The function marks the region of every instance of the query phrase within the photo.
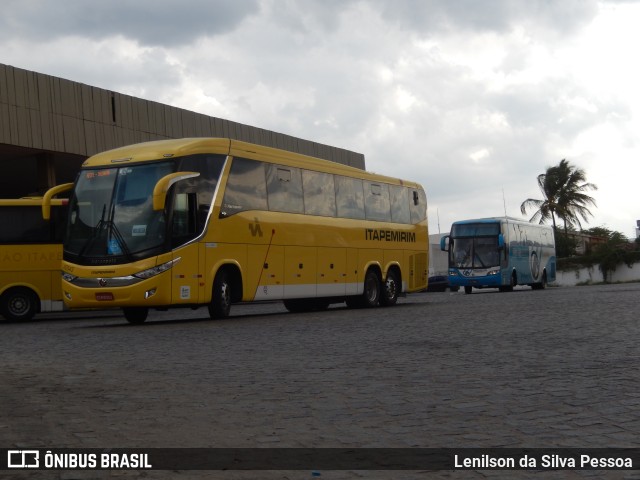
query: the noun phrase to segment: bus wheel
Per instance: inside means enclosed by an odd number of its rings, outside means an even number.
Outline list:
[[[517,275],[515,271],[512,274],[509,285],[500,287],[499,290],[502,292],[512,292],[517,284]]]
[[[380,300],[381,292],[381,282],[378,273],[374,270],[370,268],[365,276],[364,285],[364,292],[360,298],[361,306],[367,308],[377,306]]]
[[[392,306],[396,304],[400,290],[401,286],[399,281],[398,276],[395,270],[392,269],[388,271],[387,277],[382,289],[380,297],[380,304],[384,306]]]
[[[141,324],[145,322],[147,318],[148,314],[148,308],[144,307],[125,307],[122,309],[125,318],[129,323],[134,324]]]
[[[532,285],[532,289],[537,290],[541,290],[545,289],[547,285],[547,281],[546,272],[544,272],[542,278],[541,282]]]
[[[225,318],[229,316],[231,305],[231,285],[229,281],[228,276],[225,270],[219,270],[214,280],[211,302],[208,307],[209,313],[212,319]]]
[[[464,286],[465,295],[466,294],[471,294],[472,292],[472,287],[470,286]]]
[[[377,306],[380,300],[381,292],[381,282],[378,274],[375,270],[371,269],[366,272],[364,286],[364,292],[360,296],[346,297],[346,303],[349,308],[368,308]]]
[[[39,301],[37,296],[32,290],[25,288],[13,288],[6,291],[0,298],[0,312],[7,320],[14,321],[26,321],[31,320],[38,311]]]

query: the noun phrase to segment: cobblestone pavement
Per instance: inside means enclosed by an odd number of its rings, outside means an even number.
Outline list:
[[[280,304],[235,305],[231,318],[220,322],[208,319],[206,309],[152,312],[146,325],[130,326],[117,311],[48,315],[27,324],[0,322],[0,447],[85,448],[228,447],[640,447],[639,326],[640,284],[545,289],[537,292],[524,287],[508,294],[490,290],[465,293],[426,293],[410,295],[394,307],[365,310],[334,308],[322,313],[288,314]],[[491,471],[398,472],[366,471],[320,471],[320,479],[367,478],[640,478],[640,472],[604,471],[519,472]],[[260,472],[73,471],[69,472],[35,472],[22,477],[7,471],[4,478],[44,478],[65,479],[139,478],[312,479],[312,471]]]

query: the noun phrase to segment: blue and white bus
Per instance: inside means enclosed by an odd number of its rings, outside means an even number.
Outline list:
[[[512,291],[515,285],[528,285],[535,289],[544,289],[549,282],[556,281],[556,263],[554,233],[551,227],[509,217],[488,218],[459,221],[453,223],[450,234],[442,238],[440,244],[441,250],[448,252],[448,276],[450,287],[464,287],[465,293],[471,293],[473,288],[498,288],[502,291]]]

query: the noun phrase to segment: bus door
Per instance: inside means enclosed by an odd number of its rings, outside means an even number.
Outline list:
[[[173,260],[180,258],[171,269],[172,279],[172,303],[179,304],[188,304],[197,303],[204,298],[204,281],[198,242],[190,242],[198,234],[197,209],[196,193],[177,193],[174,198],[173,213],[171,221],[171,240],[173,248]]]

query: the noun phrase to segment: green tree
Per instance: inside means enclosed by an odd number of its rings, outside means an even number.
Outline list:
[[[640,252],[637,248],[637,244],[629,242],[625,235],[617,231],[612,231],[604,227],[595,227],[585,231],[588,234],[604,238],[605,242],[596,246],[590,256],[592,261],[598,264],[605,283],[609,281],[612,273],[616,270],[618,266],[624,263],[630,268],[636,262],[640,259]]]
[[[530,207],[536,209],[530,221],[542,224],[551,219],[555,232],[557,228],[556,217],[564,221],[565,236],[569,227],[575,226],[582,228],[580,220],[588,221],[588,216],[593,216],[588,207],[596,205],[595,200],[584,192],[591,190],[597,190],[597,186],[591,183],[586,182],[586,175],[583,169],[576,168],[563,158],[558,165],[547,168],[545,173],[538,175],[537,180],[540,189],[545,199],[527,199],[521,205],[521,211],[524,215]]]

